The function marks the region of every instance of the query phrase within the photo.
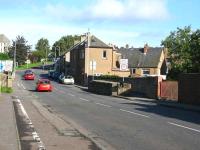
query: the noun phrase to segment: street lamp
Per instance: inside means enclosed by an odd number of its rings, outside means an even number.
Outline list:
[[[14,65],[13,63],[13,76],[15,79],[15,75],[16,63],[16,39],[15,42],[14,55],[12,56],[14,56],[13,61]]]
[[[55,52],[53,53],[55,53],[54,57],[55,55],[55,61],[57,57],[56,56],[56,52],[58,47],[59,53],[58,55],[60,56],[60,46],[56,46],[52,46],[52,50],[53,48],[54,47],[55,48]]]

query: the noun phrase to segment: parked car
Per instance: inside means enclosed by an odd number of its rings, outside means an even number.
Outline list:
[[[74,78],[73,77],[69,75],[65,76],[64,75],[60,75],[59,78],[60,83],[67,84],[74,84]]]
[[[25,74],[24,75],[24,79],[27,80],[34,80],[35,76],[33,72],[31,72],[33,73],[29,72]]]
[[[59,80],[59,76],[62,74],[58,72],[53,72],[52,77],[54,80]]]
[[[48,77],[52,78],[55,71],[56,70],[49,70],[48,73]]]
[[[37,83],[35,84],[37,84],[36,87],[36,91],[40,92],[41,91],[47,91],[51,92],[53,88],[53,85],[52,87],[51,83],[49,79],[39,79]]]

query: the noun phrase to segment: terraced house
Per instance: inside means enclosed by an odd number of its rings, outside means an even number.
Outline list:
[[[129,65],[131,76],[135,77],[148,76],[162,76],[164,80],[165,78],[168,70],[166,61],[165,52],[164,48],[158,47],[155,48],[151,47],[150,47],[146,44],[145,43],[144,48],[129,48],[131,49],[123,48],[119,50],[118,50],[121,54],[122,52],[123,57],[128,58],[129,62]]]

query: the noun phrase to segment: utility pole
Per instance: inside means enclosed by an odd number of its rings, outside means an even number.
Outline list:
[[[14,52],[13,65],[13,76],[15,79],[15,75],[16,63],[16,39],[15,41]]]

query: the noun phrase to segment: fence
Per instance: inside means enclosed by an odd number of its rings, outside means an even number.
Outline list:
[[[177,102],[178,98],[178,82],[176,81],[164,81],[160,82],[160,95],[161,99],[172,100],[176,100]]]
[[[179,92],[178,99],[179,97],[179,102],[184,103],[191,104],[200,105],[200,73],[195,73],[197,74],[193,73],[194,74],[190,73],[191,74],[182,74],[179,79]]]

